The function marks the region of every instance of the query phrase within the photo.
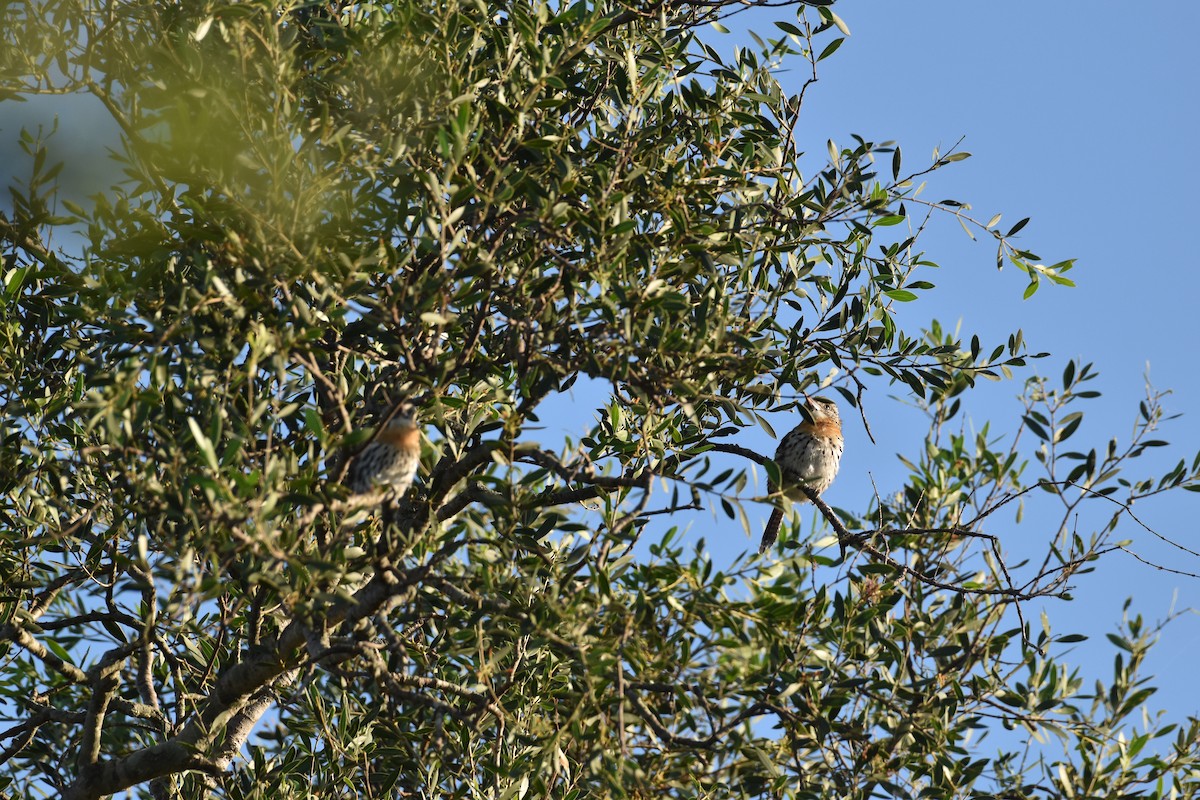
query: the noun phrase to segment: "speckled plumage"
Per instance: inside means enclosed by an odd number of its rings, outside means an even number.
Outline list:
[[[390,489],[394,499],[400,499],[409,489],[414,479],[420,460],[420,431],[410,410],[402,409],[379,435],[356,456],[347,473],[345,483],[352,492],[361,494],[383,489]]]
[[[821,397],[807,398],[805,406],[812,421],[806,420],[789,432],[781,441],[773,458],[780,469],[783,482],[782,493],[793,503],[809,503],[809,498],[799,487],[804,484],[818,494],[827,490],[836,476],[844,446],[838,409],[833,400]],[[775,543],[783,517],[783,509],[775,508],[764,531],[759,550],[763,553]]]

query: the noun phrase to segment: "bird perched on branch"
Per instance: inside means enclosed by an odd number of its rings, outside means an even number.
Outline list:
[[[783,437],[773,457],[781,472],[782,487],[778,487],[786,499],[795,503],[807,503],[810,498],[799,488],[802,484],[818,494],[829,488],[837,473],[844,446],[838,408],[833,400],[823,397],[806,397],[804,408],[807,418]],[[784,513],[783,508],[777,507],[773,511],[764,531],[759,550],[763,553],[775,543]]]
[[[345,481],[349,489],[357,495],[390,488],[395,500],[401,499],[412,484],[420,459],[420,430],[416,422],[414,405],[405,402],[374,440],[359,452],[350,466]]]

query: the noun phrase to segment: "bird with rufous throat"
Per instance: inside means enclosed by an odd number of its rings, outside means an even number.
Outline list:
[[[780,470],[781,486],[772,488],[781,494],[780,503],[805,503],[811,500],[800,487],[804,486],[819,495],[829,488],[837,474],[844,445],[838,408],[833,399],[817,396],[806,396],[803,411],[806,418],[781,439],[773,459]],[[777,505],[770,517],[762,537],[759,552],[764,552],[775,543],[784,514],[783,505]]]

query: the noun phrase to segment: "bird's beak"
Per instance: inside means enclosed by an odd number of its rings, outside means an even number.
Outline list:
[[[815,409],[810,396],[806,394],[802,394],[804,401],[799,409],[806,422],[813,423],[814,419]]]

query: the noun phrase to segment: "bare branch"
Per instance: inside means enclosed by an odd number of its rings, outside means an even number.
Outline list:
[[[123,659],[115,658],[101,663],[91,677],[92,693],[82,734],[82,740],[77,758],[77,767],[82,775],[87,773],[98,761],[100,753],[101,733],[109,704],[120,683],[121,670],[124,665]]]
[[[25,629],[14,624],[9,624],[0,629],[0,638],[7,639],[26,649],[34,656],[51,668],[75,683],[82,684],[87,683],[88,678],[86,673],[73,665],[66,662],[58,656],[50,651],[38,641]]]

